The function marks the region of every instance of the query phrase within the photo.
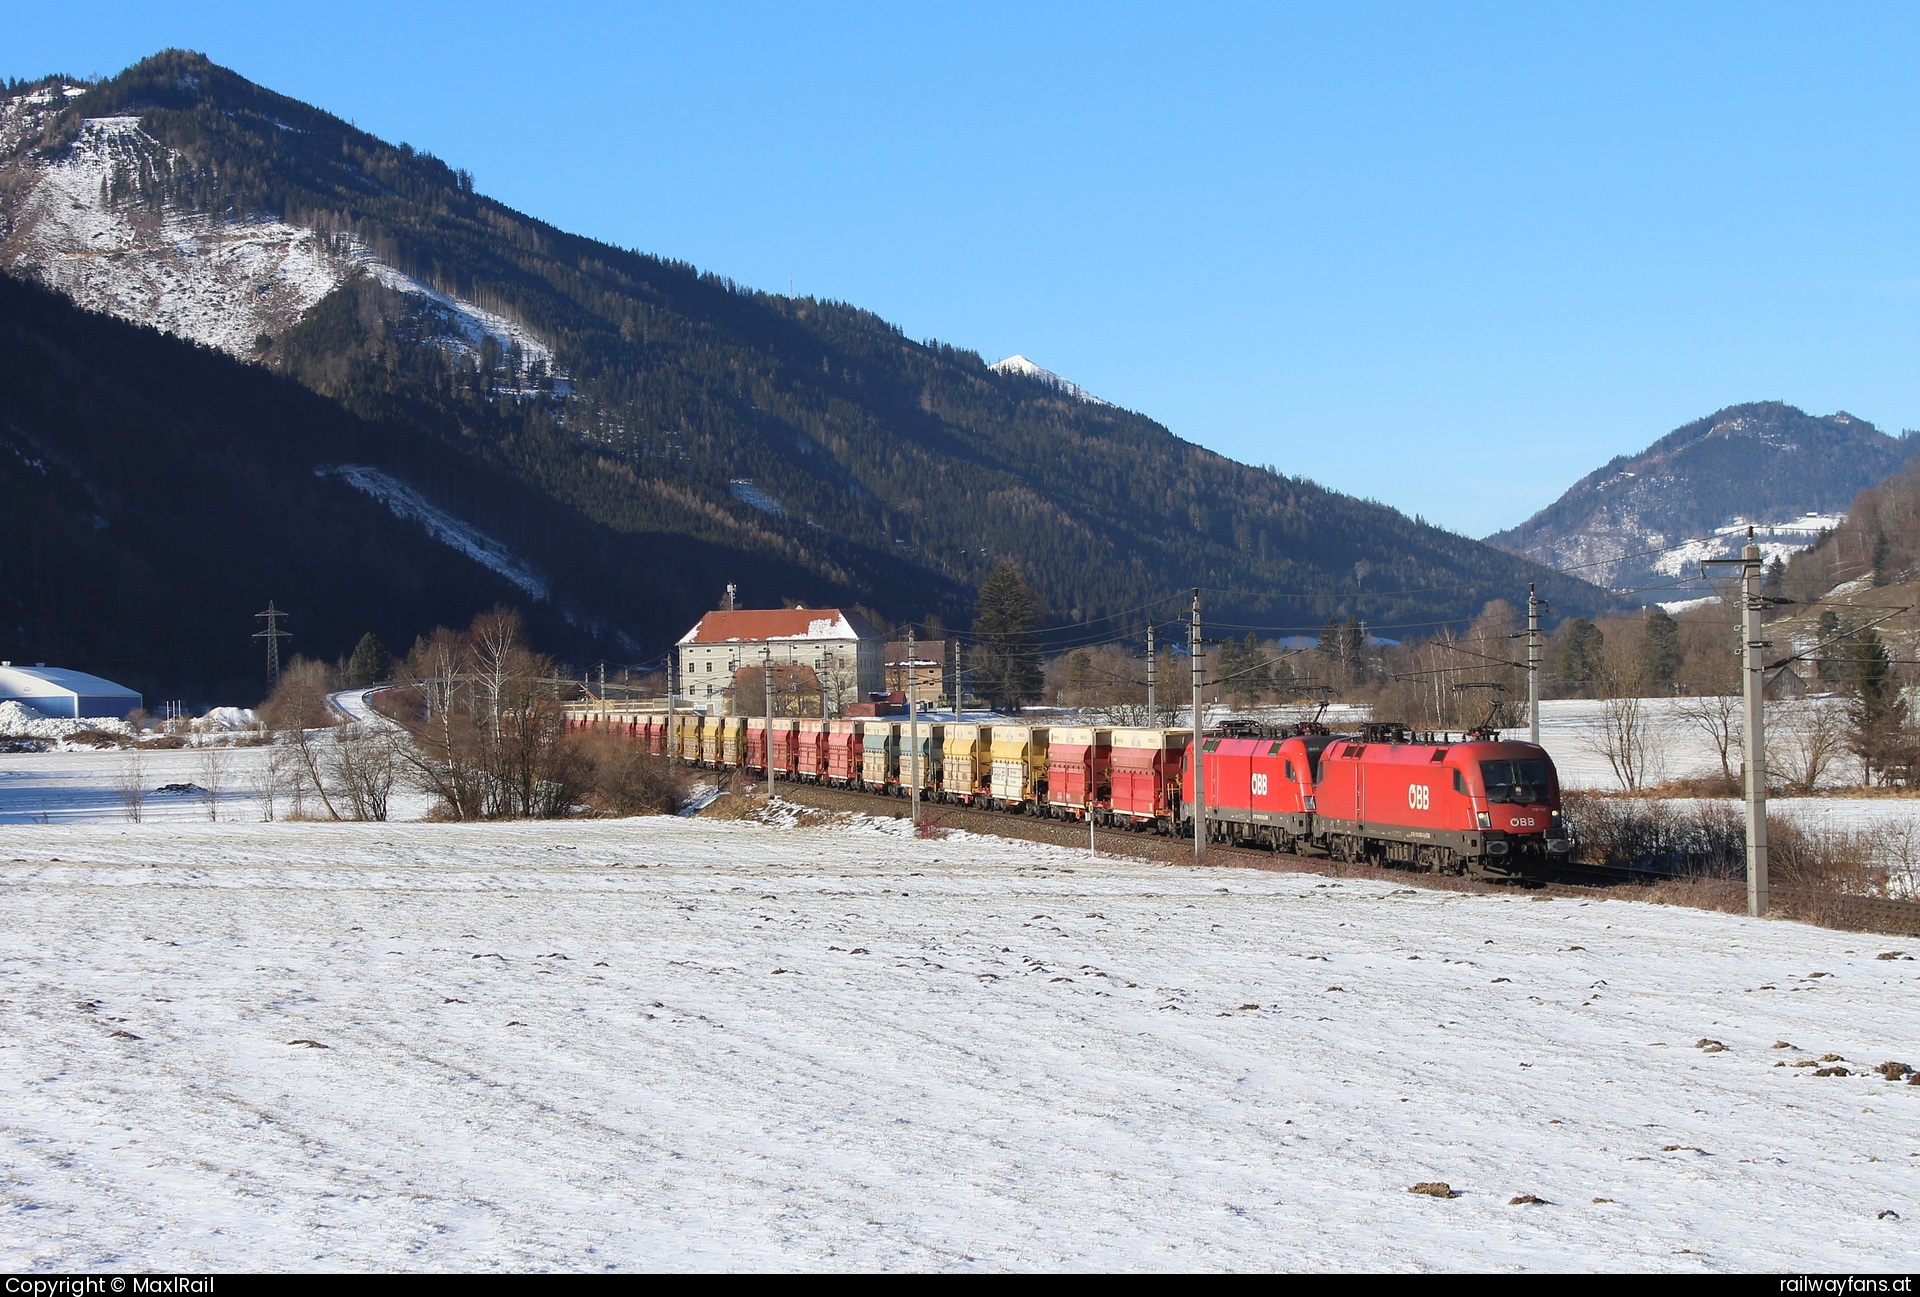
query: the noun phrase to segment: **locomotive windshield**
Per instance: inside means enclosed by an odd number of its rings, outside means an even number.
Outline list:
[[[1523,804],[1538,804],[1547,801],[1548,783],[1547,762],[1539,759],[1523,759],[1511,761],[1488,761],[1480,763],[1489,801]]]

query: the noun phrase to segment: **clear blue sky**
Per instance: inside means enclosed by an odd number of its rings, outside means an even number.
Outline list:
[[[1915,170],[1920,11],[1911,6],[1049,6],[363,5],[148,3],[7,6],[0,75],[108,74],[168,44],[198,49],[251,78],[471,170],[483,191],[568,229],[694,263],[757,287],[844,299],[993,360],[1016,351],[1207,446],[1380,500],[1476,536],[1519,521],[1604,460],[1728,403],[1778,397],[1820,414],[1843,408],[1893,431],[1920,424],[1920,173]]]

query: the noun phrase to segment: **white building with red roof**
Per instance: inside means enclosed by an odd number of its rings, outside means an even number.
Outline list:
[[[739,668],[760,665],[769,658],[777,665],[803,665],[813,668],[828,704],[836,709],[885,688],[884,636],[857,614],[842,609],[721,609],[708,613],[677,642],[680,695],[698,703],[723,701]]]

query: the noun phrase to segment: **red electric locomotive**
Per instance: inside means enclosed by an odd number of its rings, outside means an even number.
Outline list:
[[[1257,736],[1228,734],[1204,739],[1202,748],[1209,838],[1291,851],[1314,838],[1315,792],[1323,750],[1341,739],[1315,724],[1264,730]],[[1181,788],[1193,788],[1191,750],[1184,757]],[[1183,796],[1183,811],[1191,834],[1192,799],[1190,791]]]
[[[1431,871],[1513,875],[1569,852],[1573,844],[1562,823],[1557,773],[1543,748],[1478,731],[1452,742],[1445,736],[1417,735],[1398,725],[1369,725],[1359,737],[1347,737],[1324,748],[1315,785],[1314,842],[1338,858],[1413,865]]]

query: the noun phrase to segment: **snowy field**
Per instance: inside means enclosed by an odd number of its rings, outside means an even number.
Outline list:
[[[652,819],[519,825],[20,824],[0,835],[0,1269],[158,1268],[1644,1269],[1648,1271],[1912,1269],[1920,1245],[1920,1090],[1868,1072],[1887,1059],[1920,1063],[1919,962],[1875,958],[1900,942],[1648,904],[1455,894],[1309,876],[1145,865],[988,838],[913,839],[891,821],[779,831],[752,824]],[[1831,1053],[1854,1075],[1818,1077],[1804,1063]],[[1451,1200],[1409,1193],[1429,1180],[1451,1184]]]
[[[1564,788],[1574,789],[1618,790],[1621,786],[1596,740],[1602,731],[1601,720],[1604,703],[1594,700],[1552,700],[1541,703],[1541,741],[1553,758]],[[1704,733],[1682,715],[1681,709],[1688,700],[1673,698],[1643,699],[1647,720],[1652,779],[1707,777],[1720,771],[1718,755]],[[1526,739],[1529,730],[1524,727],[1502,732],[1508,737]]]
[[[0,825],[125,824],[129,821],[126,790],[129,781],[141,789],[140,823],[259,823],[267,818],[263,786],[267,752],[263,747],[217,747],[208,749],[144,750],[136,755],[124,750],[76,750],[0,754]],[[396,786],[389,812],[395,820],[420,820],[429,812],[432,799],[408,787]],[[275,797],[275,818],[286,817],[294,808],[290,794],[283,789]],[[306,811],[319,815],[321,807],[309,796]]]

